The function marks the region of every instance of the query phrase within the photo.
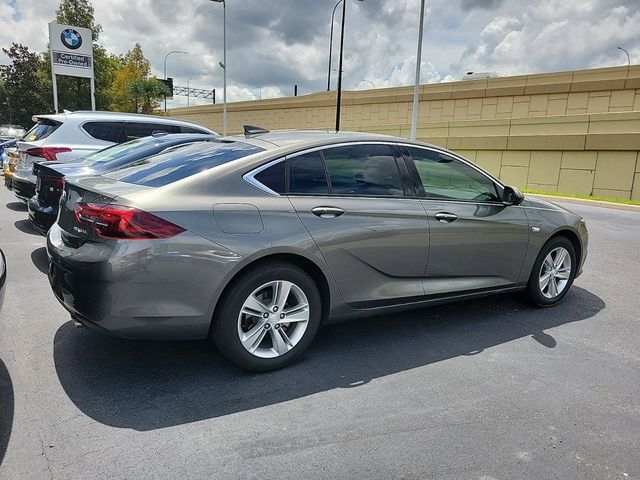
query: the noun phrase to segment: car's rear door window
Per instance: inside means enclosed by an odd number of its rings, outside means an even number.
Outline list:
[[[205,131],[207,130],[196,128],[197,127],[184,126],[184,125],[179,127],[182,133],[191,134],[209,134],[212,132]]]
[[[213,142],[199,142],[170,150],[144,159],[134,166],[110,173],[105,176],[124,182],[153,187],[161,187],[231,161],[263,151],[263,148],[241,142]]]
[[[182,133],[180,126],[156,123],[144,122],[126,122],[125,126],[126,132],[127,140],[131,140],[152,135],[153,133],[164,132],[169,134]]]
[[[107,121],[100,121],[96,122],[87,122],[82,125],[83,130],[95,139],[116,143],[123,143],[126,139],[124,133],[124,126],[123,122]]]
[[[293,157],[288,160],[289,164],[289,193],[294,194],[311,195],[326,194],[330,193],[325,170],[320,152],[312,152]]]
[[[425,192],[426,198],[445,199],[468,201],[498,201],[499,199],[494,182],[477,170],[458,159],[439,151],[415,147],[407,147]]]
[[[390,196],[395,197],[404,195],[404,190],[396,159],[389,145],[383,144],[358,144],[324,149],[322,152],[327,171],[329,176],[332,194],[337,195],[370,196]]]

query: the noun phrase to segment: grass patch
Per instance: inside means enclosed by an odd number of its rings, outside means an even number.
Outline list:
[[[604,197],[585,195],[574,194],[555,192],[551,192],[540,190],[523,189],[523,193],[556,196],[561,197],[582,199],[615,203],[632,205],[636,205],[640,206],[640,200],[634,200],[615,198]]]

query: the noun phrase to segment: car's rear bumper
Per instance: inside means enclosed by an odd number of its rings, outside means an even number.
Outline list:
[[[203,238],[186,233],[167,241],[149,240],[135,240],[106,243],[86,243],[78,248],[67,247],[62,241],[62,231],[56,222],[47,235],[47,249],[50,261],[49,280],[55,296],[77,321],[90,328],[108,332],[124,338],[149,339],[202,339],[208,335],[213,312],[213,290],[231,267],[228,260],[221,260],[218,255],[208,255],[207,249],[212,252],[213,243],[208,247],[202,244]]]
[[[29,180],[14,175],[12,182],[12,188],[15,194],[15,196],[26,203],[35,195],[35,184]]]
[[[27,201],[29,219],[35,228],[43,234],[45,235],[51,227],[56,221],[58,213],[58,207],[49,206],[45,207],[40,205],[37,194],[35,195]]]

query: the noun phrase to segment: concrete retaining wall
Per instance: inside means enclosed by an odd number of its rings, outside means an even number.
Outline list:
[[[508,183],[522,188],[640,200],[640,64],[629,67],[618,67],[425,85],[421,85],[418,138],[459,152]],[[244,124],[254,124],[273,129],[333,129],[335,124],[335,92],[322,92],[304,96],[234,103],[228,104],[229,133],[240,133]],[[343,93],[342,126],[344,130],[367,131],[408,137],[410,132],[413,87],[399,87]],[[222,104],[171,109],[171,116],[198,122],[218,131],[222,131]]]

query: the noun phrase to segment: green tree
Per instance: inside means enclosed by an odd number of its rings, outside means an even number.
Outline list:
[[[94,13],[94,8],[90,0],[61,0],[60,4],[56,12],[55,22],[61,24],[66,24],[80,27],[89,28],[92,32],[92,38],[93,42],[97,42],[102,31],[101,25],[95,22]]]
[[[139,78],[133,81],[129,86],[129,90],[135,101],[137,108],[140,113],[151,114],[158,108],[162,99],[170,93],[167,87],[161,82],[154,77],[149,78]]]
[[[136,99],[132,93],[130,87],[136,80],[148,78],[150,71],[150,62],[145,58],[140,44],[136,43],[134,47],[121,58],[119,67],[115,72],[111,88],[110,96],[112,100],[112,108],[117,111],[128,112],[138,112],[138,106]]]
[[[51,91],[42,74],[44,63],[42,56],[29,51],[27,47],[20,44],[13,43],[9,49],[1,49],[9,58],[11,63],[7,65],[0,65],[0,75],[3,85],[0,95],[0,122],[17,124],[29,129],[33,123],[31,117],[35,114],[47,113],[53,110]]]

